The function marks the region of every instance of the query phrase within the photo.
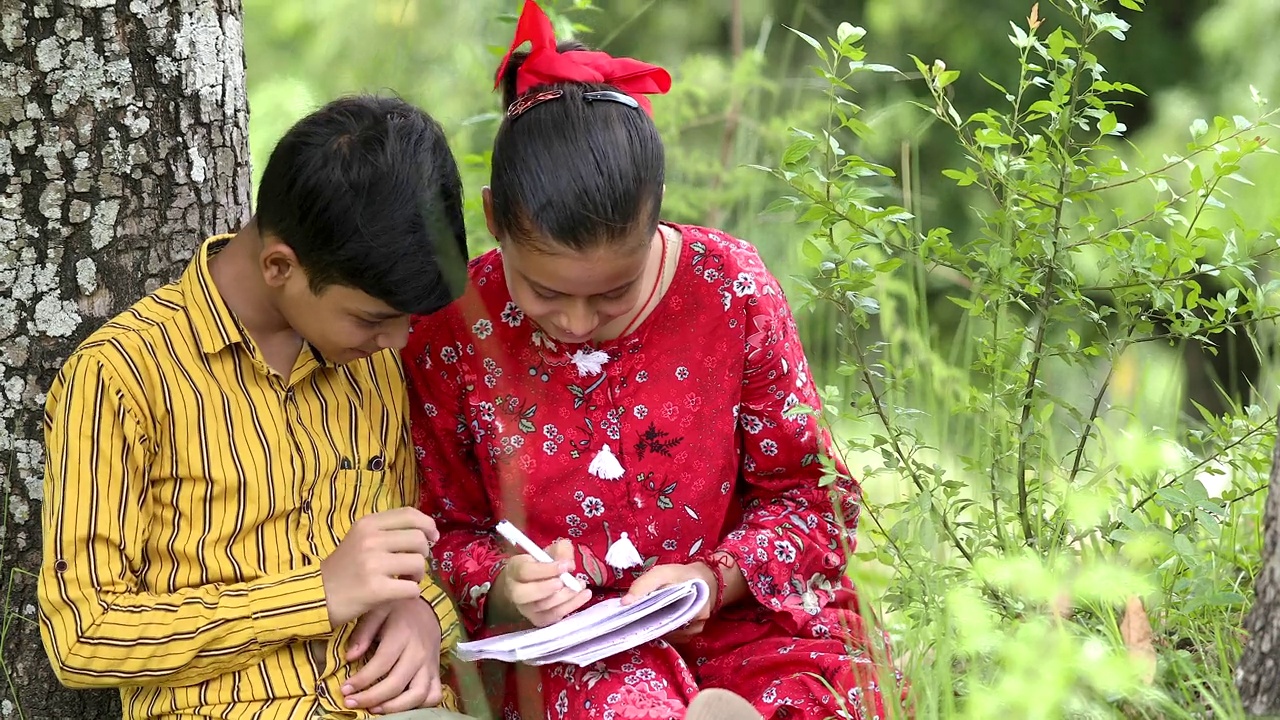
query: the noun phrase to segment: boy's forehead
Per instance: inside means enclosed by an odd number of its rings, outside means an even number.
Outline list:
[[[330,285],[321,295],[320,300],[369,317],[379,319],[397,317],[404,314],[380,300],[357,288],[339,284]]]

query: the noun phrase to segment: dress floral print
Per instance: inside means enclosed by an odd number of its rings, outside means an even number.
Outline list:
[[[565,346],[543,334],[510,299],[499,251],[474,259],[468,293],[446,311],[416,320],[404,355],[410,390],[414,439],[423,477],[422,508],[436,518],[442,535],[435,551],[437,570],[458,600],[469,633],[475,638],[509,629],[485,625],[486,596],[506,557],[492,530],[498,519],[510,519],[542,546],[565,537],[574,541],[577,575],[592,586],[596,600],[622,593],[636,577],[656,564],[692,562],[717,549],[734,557],[748,582],[750,597],[719,612],[696,639],[678,648],[659,640],[592,666],[518,667],[511,675],[503,718],[677,718],[699,687],[725,687],[750,699],[766,718],[879,718],[885,713],[873,654],[884,662],[882,643],[869,643],[844,566],[858,516],[860,490],[842,466],[829,478],[821,458],[830,441],[809,410],[820,406],[785,296],[751,245],[711,229],[672,225],[683,240],[675,278],[654,312],[632,334],[601,344]],[[640,557],[637,566],[619,570],[606,558],[624,534]]]

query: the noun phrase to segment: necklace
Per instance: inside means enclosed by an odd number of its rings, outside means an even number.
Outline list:
[[[630,333],[645,315],[645,310],[654,298],[663,281],[665,270],[665,263],[667,258],[669,242],[666,234],[660,227],[659,232],[662,242],[659,266],[656,279],[646,299],[635,316],[617,337],[624,337]]]

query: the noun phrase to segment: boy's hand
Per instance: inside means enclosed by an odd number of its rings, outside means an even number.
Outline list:
[[[421,590],[418,584],[425,575],[431,544],[440,538],[433,520],[415,508],[405,507],[364,516],[357,521],[332,555],[322,561],[321,568],[329,619],[334,627],[343,625],[373,609],[397,600],[418,599]]]
[[[346,707],[367,709],[378,715],[400,712],[437,705],[443,697],[439,669],[441,629],[437,616],[429,603],[419,597],[392,602],[372,611],[361,618],[348,643],[347,660],[351,662],[363,658],[376,643],[374,655],[342,688]]]

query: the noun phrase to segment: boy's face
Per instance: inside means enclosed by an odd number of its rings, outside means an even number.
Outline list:
[[[338,364],[345,364],[367,357],[385,349],[400,349],[407,343],[410,317],[356,288],[340,285],[331,285],[316,293],[312,291],[308,278],[291,249],[281,243],[268,242],[263,254],[264,277],[276,293],[278,310],[288,324],[305,340],[315,347],[326,360]]]

